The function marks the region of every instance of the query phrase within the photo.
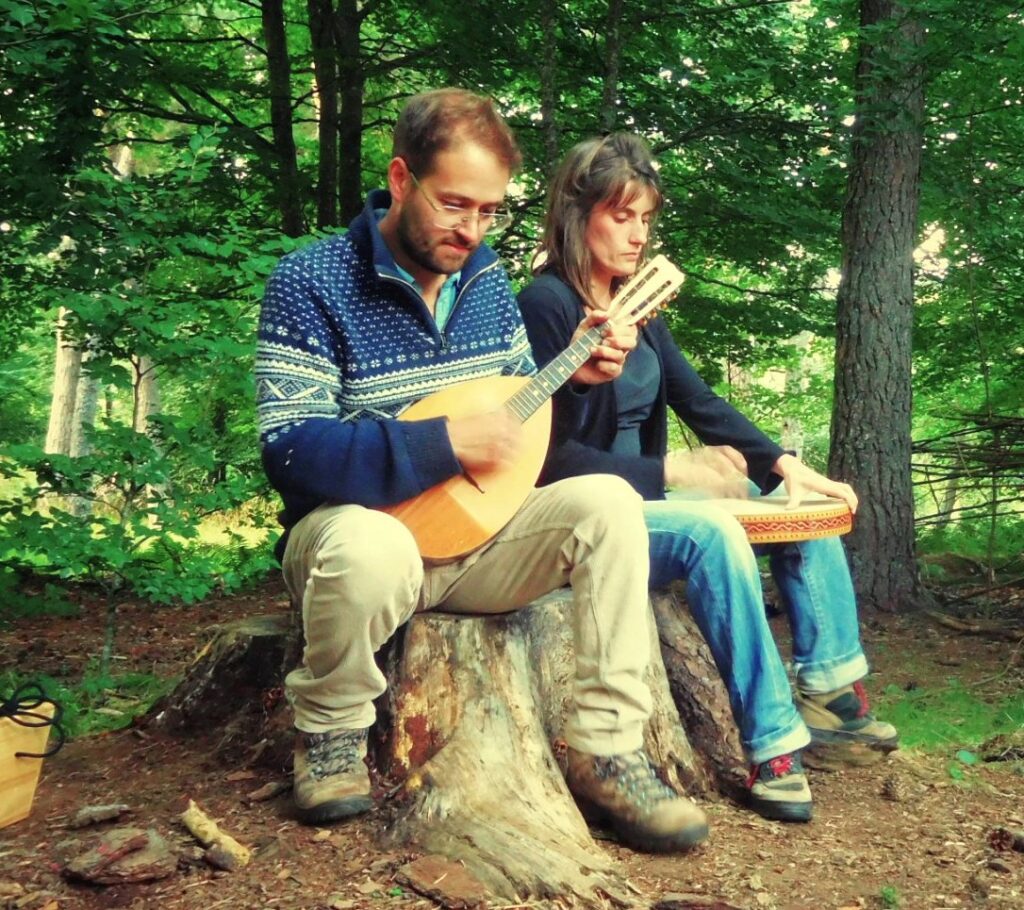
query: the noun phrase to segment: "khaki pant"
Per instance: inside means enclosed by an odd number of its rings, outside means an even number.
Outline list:
[[[649,657],[648,542],[640,498],[624,480],[606,474],[573,478],[533,491],[512,521],[491,542],[456,562],[425,565],[408,530],[390,515],[353,505],[323,505],[293,527],[284,557],[284,577],[294,603],[301,603],[306,643],[302,664],[287,676],[286,685],[295,710],[297,728],[308,733],[369,727],[375,719],[373,700],[385,691],[386,683],[373,655],[414,612],[434,609],[471,614],[500,613],[521,608],[538,596],[568,583],[573,588],[576,665],[572,707],[563,736],[574,749],[596,754],[615,754],[640,748],[644,723],[650,711],[650,694],[642,678]]]

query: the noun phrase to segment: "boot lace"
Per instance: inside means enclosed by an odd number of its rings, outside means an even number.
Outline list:
[[[853,690],[857,697],[859,702],[859,708],[856,715],[858,719],[869,716],[869,705],[866,690],[862,681],[853,682]]]
[[[353,730],[303,735],[310,778],[318,780],[352,771],[363,758],[365,754],[366,730]]]
[[[661,780],[643,749],[632,753],[619,756],[595,756],[595,773],[598,778],[604,780],[614,779],[617,788],[627,796],[634,804],[642,806],[653,805],[660,802],[678,799],[677,793]]]
[[[793,773],[803,773],[803,767],[799,757],[796,753],[788,753],[773,758],[753,766],[747,782],[747,787],[751,788],[758,779],[763,779],[767,781],[778,779]]]

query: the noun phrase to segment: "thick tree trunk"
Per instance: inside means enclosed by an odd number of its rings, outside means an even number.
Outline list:
[[[50,414],[44,448],[46,452],[56,454],[69,454],[74,433],[74,423],[82,360],[82,350],[77,344],[65,337],[64,329],[67,310],[61,309],[56,326],[56,352]]]
[[[346,224],[361,211],[363,194],[362,183],[362,153],[363,101],[366,76],[361,56],[360,33],[362,19],[359,0],[340,0],[335,22],[340,101],[340,115],[338,123],[339,158],[338,165],[339,204],[342,223]]]
[[[283,7],[283,0],[261,0],[262,22],[268,62],[268,77],[273,143],[279,167],[277,178],[273,183],[282,222],[282,230],[287,236],[298,237],[305,232],[292,118],[291,74]]]
[[[501,616],[469,617],[434,613],[417,615],[380,655],[390,686],[380,703],[371,746],[379,789],[390,794],[392,815],[384,835],[390,843],[458,862],[496,898],[512,901],[561,897],[596,906],[605,894],[624,902],[630,897],[624,870],[592,838],[565,785],[559,762],[565,747],[560,735],[570,700],[573,670],[571,594],[563,589],[539,600],[526,610]],[[217,749],[235,759],[285,761],[291,746],[290,711],[267,711],[282,704],[280,690],[283,670],[294,662],[296,631],[289,621],[263,618],[228,627],[203,651],[178,689],[155,709],[150,723],[169,730],[225,728]],[[654,658],[647,674],[655,706],[645,733],[645,746],[664,779],[681,791],[706,796],[735,784],[738,746],[723,685],[692,622],[671,595],[657,595],[653,601],[669,669]],[[698,751],[682,728],[674,698],[683,700]],[[646,634],[659,635],[653,620]]]
[[[333,0],[308,0],[309,19],[318,113],[318,147],[319,153],[317,195],[317,228],[337,226],[338,132],[337,60],[335,53],[335,33]]]
[[[913,252],[916,234],[922,137],[923,96],[919,56],[924,32],[899,3],[888,0],[861,0],[862,33],[857,79],[858,94],[852,157],[842,229],[843,253],[842,275],[837,302],[837,355],[829,473],[853,484],[862,501],[853,533],[846,539],[861,604],[894,611],[911,606],[917,593],[911,476],[911,339],[913,296]]]

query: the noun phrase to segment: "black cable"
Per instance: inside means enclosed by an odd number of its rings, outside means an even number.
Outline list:
[[[66,741],[66,734],[61,724],[63,709],[61,705],[49,698],[37,683],[26,683],[16,689],[10,697],[0,702],[0,718],[8,718],[14,723],[27,728],[52,727],[56,737],[56,744],[43,753],[15,752],[15,758],[48,758],[60,750]],[[53,705],[54,711],[52,718],[37,712],[43,705]]]

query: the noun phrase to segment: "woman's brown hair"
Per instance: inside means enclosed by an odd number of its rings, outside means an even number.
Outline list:
[[[586,302],[591,299],[590,284],[592,257],[585,240],[588,219],[595,208],[601,205],[616,207],[628,205],[647,189],[653,193],[656,215],[664,201],[652,153],[646,142],[636,134],[620,132],[584,141],[573,147],[562,161],[549,188],[543,238],[534,269],[535,273],[554,269]]]

